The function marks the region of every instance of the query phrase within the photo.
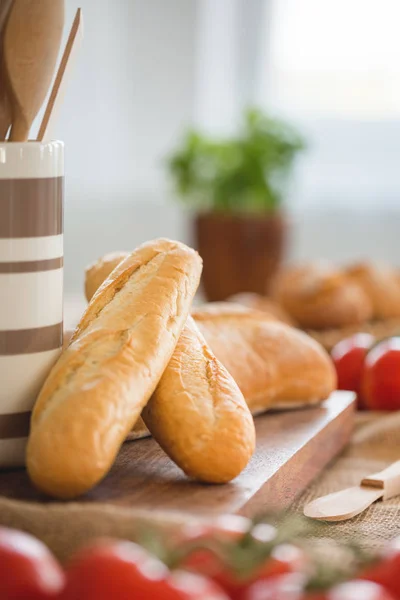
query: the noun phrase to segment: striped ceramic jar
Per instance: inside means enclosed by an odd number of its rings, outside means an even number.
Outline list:
[[[0,467],[20,466],[24,464],[26,439],[29,429],[30,412],[46,375],[59,355],[62,344],[63,318],[63,194],[64,172],[63,143],[54,141],[46,143],[29,142],[25,143],[0,143]]]

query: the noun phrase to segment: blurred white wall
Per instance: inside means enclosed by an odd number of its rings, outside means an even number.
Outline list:
[[[280,0],[67,0],[66,31],[70,26],[77,6],[83,7],[85,36],[54,135],[66,143],[66,186],[65,235],[66,291],[71,294],[81,290],[85,265],[107,251],[132,248],[146,239],[164,235],[192,242],[190,219],[172,199],[163,163],[164,157],[176,144],[185,127],[194,121],[212,129],[226,129],[246,102],[268,98],[268,35],[271,2]],[[321,136],[320,121],[300,121],[310,138],[310,155],[301,161],[290,204],[293,234],[289,255],[303,259],[321,257],[343,260],[349,256],[369,256],[398,263],[400,220],[398,207],[399,173],[397,163],[400,152],[400,125],[393,122],[370,124],[367,129],[354,122],[325,124],[325,134]],[[365,158],[359,161],[360,151]]]
[[[183,0],[66,0],[66,37],[77,7],[82,6],[84,21],[84,37],[53,136],[65,142],[66,153],[65,258],[66,291],[80,289],[84,264],[107,251],[119,247],[131,248],[148,237],[165,234],[176,237],[184,232],[179,211],[165,197],[168,192],[163,164],[164,158],[176,142],[178,133],[192,121],[196,18],[196,2]],[[172,209],[161,212],[164,205]]]
[[[130,188],[152,192],[160,188],[164,182],[161,175],[160,160],[176,141],[177,130],[191,121],[193,100],[195,14],[196,3],[182,0],[71,0],[66,0],[66,34],[78,6],[82,6],[84,18],[84,39],[67,92],[63,109],[54,135],[66,142],[69,195],[95,200],[126,194]]]

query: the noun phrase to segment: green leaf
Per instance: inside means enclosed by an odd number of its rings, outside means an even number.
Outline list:
[[[179,197],[186,205],[198,210],[237,213],[263,213],[276,211],[281,205],[295,158],[305,145],[301,135],[290,125],[280,120],[272,118],[256,108],[251,108],[245,111],[243,122],[238,135],[227,139],[219,139],[209,138],[199,131],[189,130],[176,150],[167,158],[167,166]]]

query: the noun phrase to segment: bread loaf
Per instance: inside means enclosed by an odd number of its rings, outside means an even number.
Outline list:
[[[252,413],[257,413],[273,408],[289,408],[315,404],[327,398],[336,387],[336,375],[331,359],[327,353],[319,344],[304,333],[280,322],[274,321],[263,313],[228,303],[213,303],[192,310],[192,314],[199,328],[216,357],[224,364],[239,386]]]
[[[286,310],[275,301],[270,298],[254,293],[246,292],[248,293],[239,293],[227,299],[228,301],[236,304],[240,304],[252,309],[260,311],[279,321],[290,325],[295,326],[296,324],[292,317],[286,312]]]
[[[373,311],[371,300],[360,285],[347,277],[344,271],[318,263],[283,269],[271,285],[271,292],[273,297],[303,329],[326,329],[347,326],[364,322],[372,317]]]
[[[152,397],[142,412],[143,418],[152,434],[165,451],[186,474],[198,480],[213,483],[222,483],[230,481],[244,469],[253,453],[255,445],[255,431],[252,417],[241,392],[234,380],[223,365],[216,358],[193,321],[190,317],[180,337],[172,357]]]
[[[360,286],[368,297],[372,305],[373,313],[372,317],[376,320],[386,320],[400,317],[400,280],[396,270],[384,264],[362,263],[357,263],[346,268],[346,274],[352,281]]]
[[[85,492],[103,478],[113,463],[120,446],[135,423],[158,383],[171,357],[180,334],[186,322],[201,273],[201,260],[197,253],[180,243],[161,239],[143,245],[130,255],[112,272],[93,297],[76,330],[69,345],[51,371],[34,407],[27,450],[27,468],[33,483],[44,492],[60,498],[72,498]]]

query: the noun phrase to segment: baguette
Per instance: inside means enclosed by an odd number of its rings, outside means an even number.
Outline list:
[[[304,333],[285,324],[273,320],[264,313],[229,303],[212,303],[192,310],[192,314],[200,330],[215,355],[219,359],[236,381],[252,413],[256,414],[269,409],[291,408],[318,403],[327,398],[336,387],[336,376],[333,364],[327,352],[314,340]]]
[[[87,267],[85,271],[85,296],[89,302],[97,290],[104,281],[110,274],[129,254],[128,252],[121,251],[117,252],[108,253]],[[139,417],[132,430],[127,436],[127,440],[141,439],[150,436],[150,433],[143,420],[141,417]]]
[[[165,451],[186,474],[198,480],[213,483],[225,483],[236,477],[246,466],[254,451],[255,443],[255,432],[253,420],[242,394],[233,378],[213,354],[190,316],[180,337],[172,357],[152,397],[142,412],[143,419],[154,437]]]
[[[201,273],[201,260],[196,252],[179,243],[161,239],[144,244],[119,264],[94,295],[73,336],[70,344],[53,368],[39,396],[33,411],[27,450],[27,470],[34,484],[45,493],[61,498],[72,498],[87,491],[103,478],[112,465],[120,447],[151,396],[171,357],[180,334],[186,322]]]
[[[133,428],[129,433],[126,439],[131,440],[141,439],[147,437],[151,435],[144,422],[140,416],[135,424]],[[68,347],[73,334],[73,330],[65,330],[63,338],[63,351]]]

